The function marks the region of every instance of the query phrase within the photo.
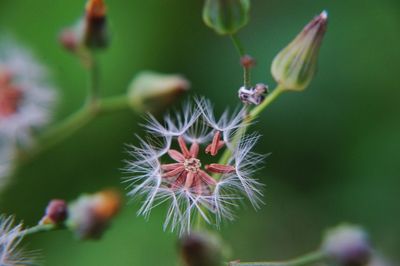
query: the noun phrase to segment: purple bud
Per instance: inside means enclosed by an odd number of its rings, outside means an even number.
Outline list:
[[[361,228],[357,226],[349,225],[342,225],[328,231],[326,235],[322,245],[322,249],[328,256],[342,265],[349,266],[359,266],[364,265],[368,262],[370,258],[372,253],[372,249],[370,245],[367,233]]]
[[[46,209],[46,212],[44,217],[42,218],[41,223],[46,224],[61,224],[67,219],[68,215],[67,205],[65,201],[59,199],[55,199],[50,201]]]

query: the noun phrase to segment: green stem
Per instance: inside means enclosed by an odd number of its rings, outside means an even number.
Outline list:
[[[232,34],[231,37],[231,39],[234,45],[240,56],[241,57],[243,57],[245,54],[245,50],[243,45],[242,44],[240,40],[237,36],[238,35]]]
[[[98,60],[96,55],[93,51],[91,54],[91,63],[89,71],[89,83],[88,88],[89,88],[87,105],[95,105],[100,96],[100,68]]]
[[[248,117],[248,122],[250,122],[257,118],[260,113],[276,99],[281,93],[285,91],[284,87],[283,87],[280,85],[278,85],[273,91],[269,93],[269,94],[260,105],[257,106],[253,109],[251,111]]]
[[[240,56],[240,58],[244,57],[246,54],[244,47],[237,35],[233,34],[231,35],[231,39],[234,45]],[[251,77],[250,68],[243,66],[243,71],[244,87],[246,88],[250,88],[251,86]]]
[[[279,85],[264,99],[262,103],[250,111],[250,112],[244,120],[243,122],[245,126],[241,127],[241,128],[236,134],[234,137],[233,142],[233,146],[235,146],[239,142],[240,138],[246,130],[248,126],[252,121],[258,117],[260,113],[272,103],[284,90],[284,88]],[[218,163],[221,164],[227,164],[229,159],[232,154],[232,152],[228,149],[226,149],[224,153],[222,155]],[[218,179],[217,175],[213,176]]]
[[[20,152],[18,159],[22,162],[28,161],[33,157],[45,151],[68,138],[95,118],[101,115],[115,112],[127,109],[129,108],[129,104],[127,96],[123,95],[120,95],[101,100],[97,100],[96,104],[87,105],[69,116],[59,123],[50,128],[39,138],[38,145],[26,152]]]
[[[130,105],[128,97],[124,94],[123,95],[115,96],[104,99],[99,102],[98,110],[99,114],[114,113],[112,112],[122,111],[130,108]]]
[[[59,228],[52,224],[39,224],[35,226],[24,230],[19,233],[19,235],[24,237],[28,235],[36,234],[37,233],[51,231],[56,229]]]
[[[326,255],[322,252],[320,251],[317,251],[310,253],[294,259],[286,261],[274,262],[232,262],[228,265],[230,266],[262,266],[303,266],[317,263],[326,259]]]

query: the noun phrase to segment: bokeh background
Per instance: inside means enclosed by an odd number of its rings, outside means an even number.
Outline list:
[[[400,90],[399,86],[400,2],[396,0],[309,1],[303,0],[252,0],[251,23],[239,33],[247,49],[259,62],[253,73],[253,81],[275,85],[269,70],[274,55],[289,42],[312,17],[326,8],[330,16],[328,31],[321,51],[317,76],[305,93],[285,93],[261,116],[255,129],[264,135],[256,149],[263,153],[271,153],[259,175],[265,185],[265,206],[256,213],[250,206],[239,211],[237,221],[223,226],[221,235],[231,245],[232,259],[253,260],[274,260],[291,258],[317,248],[325,229],[342,222],[358,223],[368,230],[377,249],[392,261],[400,261],[400,160]],[[242,76],[237,55],[229,39],[218,36],[204,25],[201,18],[202,1],[172,0],[146,0],[114,1],[108,0],[109,18],[113,38],[111,48],[101,56],[103,96],[124,93],[133,75],[143,69],[184,74],[192,83],[192,94],[209,97],[220,110],[238,105],[237,92]],[[93,192],[106,187],[125,188],[120,183],[123,160],[127,158],[124,144],[135,142],[134,134],[140,131],[140,116],[128,111],[101,117],[61,144],[41,155],[19,170],[12,183],[1,195],[0,209],[32,225],[40,218],[49,198],[75,199],[81,192]],[[126,206],[100,242],[78,242],[67,232],[44,233],[30,238],[27,248],[41,250],[46,265],[54,266],[125,265],[176,265],[176,235],[162,231],[161,223],[166,209],[156,208],[149,221],[134,215],[139,205],[135,203]],[[40,59],[52,69],[55,84],[60,88],[61,100],[56,117],[59,121],[82,105],[84,99],[87,74],[74,57],[62,50],[57,42],[59,30],[74,23],[83,12],[84,0],[0,0],[0,27],[31,48]]]

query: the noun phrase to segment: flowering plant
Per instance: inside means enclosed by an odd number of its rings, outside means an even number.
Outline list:
[[[55,105],[62,100],[54,89],[46,68],[27,50],[10,38],[6,38],[0,48],[0,189],[7,186],[15,170],[42,153],[51,152],[51,148],[67,139],[91,121],[105,114],[123,110],[130,110],[144,116],[142,124],[128,149],[121,187],[127,187],[127,197],[140,205],[136,213],[148,218],[156,207],[167,206],[163,226],[165,232],[169,228],[179,240],[180,263],[187,266],[248,265],[312,265],[318,263],[337,265],[372,265],[380,260],[365,231],[360,226],[342,225],[328,231],[317,250],[294,259],[280,262],[242,262],[233,255],[223,252],[230,246],[217,235],[226,220],[234,223],[239,216],[237,210],[248,202],[256,209],[262,208],[265,184],[257,171],[264,166],[267,152],[257,149],[262,135],[254,131],[252,125],[256,123],[261,113],[283,93],[304,90],[310,85],[316,73],[319,51],[327,29],[328,14],[325,10],[312,19],[290,43],[276,55],[271,64],[271,73],[277,84],[272,90],[265,83],[253,83],[251,77],[252,68],[256,66],[256,60],[248,54],[236,33],[248,24],[251,4],[249,0],[205,0],[202,14],[205,24],[218,34],[230,37],[238,52],[243,73],[243,83],[231,93],[237,96],[237,109],[231,113],[227,108],[220,116],[214,109],[213,101],[202,96],[188,97],[181,110],[171,109],[172,105],[191,87],[190,82],[180,74],[163,74],[152,71],[143,71],[136,75],[124,94],[105,98],[102,94],[100,58],[102,53],[112,45],[108,24],[108,9],[104,0],[88,0],[83,17],[71,27],[63,29],[59,37],[60,44],[86,69],[89,79],[87,98],[82,107],[64,120],[52,123]],[[31,227],[14,222],[15,218],[5,215],[0,218],[0,265],[33,265],[41,262],[36,253],[25,252],[20,244],[34,234],[46,231],[65,230],[71,231],[79,240],[99,240],[112,224],[113,220],[122,208],[123,198],[119,189],[104,189],[94,193],[86,193],[69,202],[59,198],[51,199],[38,223]],[[159,115],[170,110],[165,116]]]

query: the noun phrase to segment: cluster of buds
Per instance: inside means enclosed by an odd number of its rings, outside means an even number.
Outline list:
[[[66,49],[82,57],[85,55],[84,50],[94,50],[106,48],[109,41],[107,29],[107,10],[103,0],[88,0],[86,7],[84,18],[80,19],[74,27],[63,30],[60,36],[60,42],[64,47]]]
[[[44,217],[41,219],[40,224],[46,224],[61,227],[66,227],[75,233],[79,239],[99,239],[108,227],[111,221],[119,211],[121,201],[119,193],[113,190],[105,190],[94,194],[87,195],[83,195],[73,202],[68,204],[63,200],[56,199],[51,201],[48,205]]]

